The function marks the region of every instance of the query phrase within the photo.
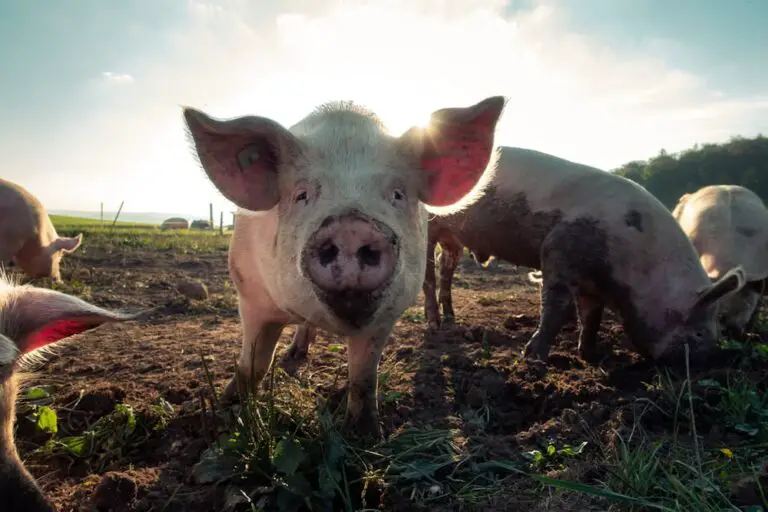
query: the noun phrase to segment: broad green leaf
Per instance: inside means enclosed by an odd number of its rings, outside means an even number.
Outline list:
[[[39,386],[35,386],[28,389],[24,394],[24,398],[30,400],[37,400],[49,397],[50,395],[47,390]]]
[[[39,430],[53,434],[57,433],[57,414],[55,410],[47,406],[42,406],[37,409],[36,417],[37,415],[36,425]]]
[[[73,436],[60,439],[60,443],[72,454],[76,456],[83,456],[87,448],[87,444],[85,436]]]
[[[300,444],[292,438],[283,438],[277,445],[275,449],[274,461],[273,462],[277,470],[285,476],[293,476],[300,465],[306,458],[306,454]]]

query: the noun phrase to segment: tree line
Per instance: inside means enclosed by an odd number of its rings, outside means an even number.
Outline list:
[[[756,138],[733,137],[726,143],[715,144],[711,143],[699,145],[676,154],[668,154],[663,148],[658,155],[646,161],[632,161],[611,172],[632,180],[644,187],[671,210],[683,194],[693,192],[704,186],[719,184],[732,184],[747,187],[759,196],[768,204],[768,137],[759,134]]]

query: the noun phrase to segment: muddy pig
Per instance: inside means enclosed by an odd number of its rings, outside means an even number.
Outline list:
[[[737,335],[753,329],[768,276],[768,210],[762,200],[751,190],[737,185],[712,185],[704,187],[693,193],[683,195],[673,211],[673,215],[692,242],[698,253],[705,272],[715,282],[731,268],[741,264],[746,275],[746,285],[738,292],[721,301],[720,312],[723,324],[728,330]]]
[[[23,270],[31,279],[49,277],[55,282],[61,282],[59,265],[63,254],[73,252],[80,246],[83,237],[82,232],[74,237],[60,237],[52,224],[45,208],[35,196],[19,185],[4,179],[0,178],[0,262],[12,262]]]
[[[714,283],[708,279],[693,246],[667,208],[641,186],[620,176],[543,153],[520,148],[502,147],[496,172],[481,197],[465,209],[430,219],[428,253],[433,256],[436,241],[447,232],[473,251],[492,255],[515,264],[541,270],[541,315],[538,328],[523,350],[524,357],[546,360],[552,343],[564,324],[570,302],[575,301],[580,323],[579,352],[585,360],[595,360],[597,336],[605,305],[621,317],[629,347],[648,359],[659,360],[678,354],[685,343],[702,354],[715,347],[720,328],[716,320],[716,302],[725,296],[741,289],[745,281],[744,270],[737,266],[727,271]],[[434,258],[429,258],[424,287],[427,321],[437,324],[439,314],[435,297]],[[448,250],[447,268],[455,268],[455,259]],[[449,288],[439,293],[451,294]]]
[[[106,322],[126,321],[138,317],[104,310],[74,297],[56,291],[24,285],[20,286],[11,282],[4,274],[0,273],[0,505],[0,509],[9,512],[55,511],[19,458],[13,435],[18,379],[15,373],[16,366],[22,366],[26,357],[38,356],[38,350],[72,335],[92,329]]]
[[[447,210],[472,202],[491,172],[496,125],[506,100],[498,95],[467,107],[435,110],[427,127],[414,127],[400,136],[392,136],[373,112],[351,102],[326,103],[288,129],[268,118],[252,116],[220,121],[190,107],[183,110],[188,130],[203,170],[223,195],[238,206],[229,254],[229,272],[238,294],[239,310],[243,325],[243,338],[237,371],[224,390],[223,401],[235,400],[244,385],[254,392],[272,364],[278,338],[286,325],[306,322],[347,338],[349,383],[345,428],[353,434],[380,436],[377,401],[377,371],[382,351],[396,320],[415,300],[424,276],[427,232],[427,207]]]

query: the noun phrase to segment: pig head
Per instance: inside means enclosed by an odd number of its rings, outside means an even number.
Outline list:
[[[20,461],[13,436],[17,385],[14,373],[20,359],[34,351],[73,335],[96,327],[106,322],[114,322],[134,319],[137,315],[124,315],[99,308],[77,298],[55,291],[27,286],[17,286],[11,283],[0,272],[0,501],[2,510],[12,512],[39,512],[55,510],[39,488],[32,476]]]
[[[506,101],[501,97],[491,97],[470,107],[441,109],[433,113],[427,128],[415,127],[398,137],[389,134],[375,114],[349,101],[324,104],[288,130],[271,119],[251,116],[221,121],[188,107],[183,113],[200,163],[217,189],[239,207],[230,252],[230,273],[238,291],[245,334],[238,372],[250,372],[250,379],[258,382],[271,364],[277,337],[285,324],[305,322],[350,338],[350,394],[363,385],[367,402],[376,399],[368,396],[383,345],[395,321],[417,296],[425,273],[427,218],[425,206],[459,208],[473,199],[491,174],[495,127]],[[353,367],[367,367],[362,376]]]
[[[744,269],[746,285],[737,292],[730,295],[722,300],[718,312],[726,328],[738,336],[753,327],[768,277],[768,211],[760,197],[747,188],[735,185],[709,185],[681,197],[673,211],[673,215],[694,246],[706,273],[714,283],[731,267],[739,265]]]

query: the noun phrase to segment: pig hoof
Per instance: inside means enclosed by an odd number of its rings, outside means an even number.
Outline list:
[[[234,404],[239,402],[239,395],[237,387],[237,380],[234,376],[227,384],[224,390],[220,396],[219,400],[222,405],[229,405]]]
[[[349,438],[355,440],[364,445],[371,445],[376,443],[383,439],[382,431],[377,416],[359,417],[356,421],[348,417],[345,420],[343,428]]]
[[[440,323],[439,322],[434,320],[430,320],[429,322],[428,320],[428,328],[433,331],[438,331],[440,327]]]
[[[588,363],[593,364],[597,362],[598,356],[597,352],[593,349],[587,349],[579,347],[579,354],[582,360]]]
[[[532,360],[539,360],[545,363],[548,359],[548,350],[544,350],[537,341],[530,341],[525,347],[521,356],[525,359]]]
[[[295,345],[291,345],[281,359],[280,366],[287,374],[294,375],[300,366],[307,361],[307,356],[308,354],[306,349],[299,347]]]
[[[446,327],[451,327],[455,325],[455,318],[452,316],[445,316],[443,319],[443,326]]]

